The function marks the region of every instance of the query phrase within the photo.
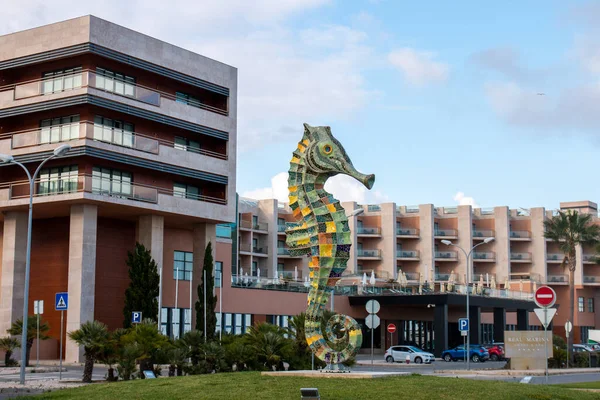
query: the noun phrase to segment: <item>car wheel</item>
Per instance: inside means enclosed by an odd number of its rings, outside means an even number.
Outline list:
[[[490,361],[499,361],[499,359],[498,355],[494,354],[493,353],[490,357]]]
[[[446,356],[445,354],[443,358],[444,360],[444,361],[448,362],[452,361],[452,358],[450,354],[446,354]]]
[[[476,354],[474,354],[471,358],[472,361],[476,363],[480,361],[480,357]]]
[[[417,357],[414,359],[414,363],[418,364],[422,364],[422,362],[423,362],[421,357]]]
[[[386,362],[391,363],[395,362],[394,361],[393,357],[391,356],[387,356],[386,358]]]

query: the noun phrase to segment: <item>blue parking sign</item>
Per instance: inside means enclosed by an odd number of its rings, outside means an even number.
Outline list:
[[[136,311],[132,312],[132,320],[131,322],[135,324],[136,323],[141,323],[142,319],[142,312],[140,311]]]
[[[66,292],[55,293],[55,310],[59,311],[60,310],[67,310],[68,308],[68,293]]]
[[[459,321],[459,331],[468,331],[469,329],[469,319],[467,318],[460,318]]]

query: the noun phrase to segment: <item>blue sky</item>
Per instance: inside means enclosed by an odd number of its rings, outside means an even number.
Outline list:
[[[8,1],[3,33],[90,13],[239,67],[238,192],[249,196],[285,198],[285,174],[291,154],[302,133],[302,122],[318,125],[330,125],[359,170],[377,175],[374,191],[368,192],[349,179],[335,178],[328,186],[340,199],[367,202],[394,201],[399,204],[433,203],[442,207],[469,201],[483,207],[506,205],[513,207],[558,207],[560,201],[600,200],[593,170],[598,153],[600,117],[600,38],[594,23],[600,18],[600,6],[598,2],[566,1],[490,2],[473,1],[447,2],[438,1],[346,0],[169,1],[124,2],[112,0],[99,4],[85,1],[76,5],[60,0],[49,5],[38,0]]]

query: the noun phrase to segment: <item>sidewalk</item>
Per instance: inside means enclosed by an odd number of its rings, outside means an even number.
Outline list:
[[[470,370],[439,370],[433,371],[437,374],[462,375],[471,375],[494,376],[545,376],[545,370],[516,370],[496,369],[492,370],[488,369],[480,370],[482,369],[474,369]],[[549,375],[561,375],[595,373],[600,373],[600,368],[571,368],[567,369],[551,369],[548,371]]]

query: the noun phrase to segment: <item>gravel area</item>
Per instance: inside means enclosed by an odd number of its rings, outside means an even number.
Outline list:
[[[55,390],[83,386],[84,384],[80,381],[60,381],[52,379],[54,380],[46,380],[26,381],[25,385],[21,385],[17,382],[0,382],[0,393],[4,394],[11,393],[40,393]]]
[[[26,373],[42,373],[55,372],[59,372],[59,367],[45,366],[38,367],[26,367]],[[11,375],[20,373],[20,367],[9,367],[7,368],[0,368],[0,375]],[[63,372],[67,370],[64,366],[62,369]]]

